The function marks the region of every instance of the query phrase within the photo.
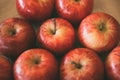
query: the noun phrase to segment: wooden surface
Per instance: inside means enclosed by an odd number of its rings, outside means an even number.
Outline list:
[[[102,12],[100,11],[105,12],[111,15],[117,19],[120,24],[120,0],[94,0],[94,7],[93,12],[99,11]],[[15,2],[15,0],[0,0],[0,22],[1,22],[6,19],[12,17],[20,17],[17,12]]]

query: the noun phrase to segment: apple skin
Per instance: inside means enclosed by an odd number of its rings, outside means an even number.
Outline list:
[[[102,12],[97,12],[95,13],[94,13],[90,15],[83,19],[83,20],[79,26],[78,33],[79,40],[83,46],[91,49],[101,54],[102,53],[103,55],[103,53],[111,50],[116,46],[117,46],[120,40],[120,26],[116,19],[114,18],[110,15]]]
[[[44,49],[38,49],[34,48],[36,49],[30,49],[22,53],[18,58],[15,63],[14,68],[14,76],[15,80],[56,80],[58,73],[58,65],[56,60],[54,56],[48,51]]]
[[[51,19],[50,19],[46,21],[39,27],[38,32],[37,39],[40,45],[44,48],[50,51],[54,54],[58,56],[63,55],[68,51],[74,47],[75,37],[75,31],[73,27],[68,21],[61,18],[53,18]]]
[[[109,79],[110,80],[120,80],[120,46],[118,46],[114,48],[109,54],[106,60],[106,64],[105,64],[107,75],[107,76]]]
[[[36,40],[35,42],[36,38],[36,34],[34,30],[31,26],[31,25],[28,24],[25,20],[18,18],[10,18],[8,19],[7,19],[0,24],[0,52],[4,55],[9,57],[16,58],[20,55],[20,52],[21,54],[24,50],[29,49],[34,47]]]
[[[85,48],[78,48],[74,49],[67,53],[63,58],[61,62],[60,71],[60,77],[61,79],[59,80],[103,80],[104,72],[104,67],[102,62],[95,52],[89,49]],[[99,66],[99,70],[98,68]]]
[[[23,17],[28,20],[33,21],[44,21],[44,20],[49,18],[51,15],[54,8],[54,6],[55,0],[16,0],[16,5],[18,13]]]
[[[13,66],[10,60],[6,57],[0,54],[0,80],[13,80],[12,77],[13,79],[13,75],[12,70]]]
[[[93,8],[93,2],[94,4],[93,0],[56,0],[55,6],[56,4],[56,9],[58,13],[59,16],[66,19],[75,24],[81,23],[80,22],[80,21],[92,12]]]

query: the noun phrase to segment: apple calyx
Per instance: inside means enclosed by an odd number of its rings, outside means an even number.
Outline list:
[[[77,63],[73,61],[70,63],[72,64],[76,67],[74,68],[81,69],[82,67],[83,66],[79,63]]]
[[[105,31],[106,30],[105,23],[101,23],[98,25],[98,29],[101,31]]]
[[[37,65],[41,63],[41,58],[34,58],[33,61],[34,64]]]
[[[52,20],[53,22],[53,26],[54,24],[53,30],[51,30],[51,32],[53,35],[56,34],[56,21],[54,17]]]
[[[15,35],[16,34],[16,30],[14,29],[10,29],[9,32],[10,35]]]

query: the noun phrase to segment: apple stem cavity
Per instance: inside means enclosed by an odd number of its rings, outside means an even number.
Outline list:
[[[102,22],[99,26],[99,30],[102,31],[106,30],[105,29],[105,24],[103,23]]]
[[[34,59],[34,64],[36,64],[36,65],[41,63],[41,60],[37,58]]]
[[[83,66],[79,63],[77,63],[73,61],[70,63],[75,65],[74,66],[78,69],[79,69]]]
[[[35,64],[39,64],[39,61],[37,60],[36,59]]]
[[[52,31],[52,34],[56,34],[56,20],[53,18],[52,20],[54,24],[54,27]]]
[[[16,30],[15,29],[11,29],[10,31],[9,29],[9,34],[11,35],[15,35],[16,34]]]

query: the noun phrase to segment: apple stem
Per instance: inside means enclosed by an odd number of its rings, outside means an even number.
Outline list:
[[[76,68],[80,69],[82,66],[80,63],[76,63],[73,61],[72,60],[71,64],[74,64]]]
[[[54,26],[53,34],[57,33],[56,32],[56,22],[55,18],[51,19],[53,20]]]

